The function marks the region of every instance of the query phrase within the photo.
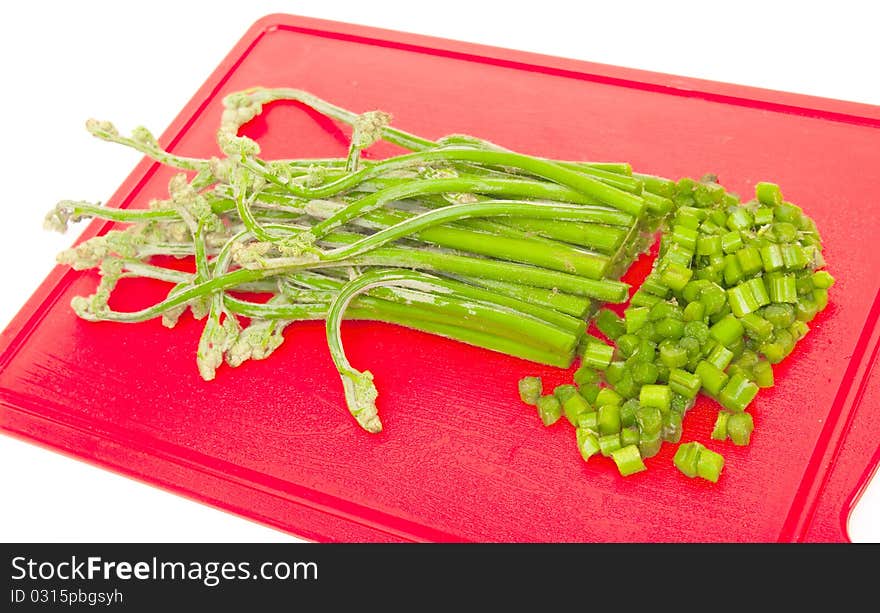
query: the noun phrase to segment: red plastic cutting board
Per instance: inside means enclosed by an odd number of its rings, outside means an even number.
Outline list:
[[[814,321],[813,330],[777,372],[777,387],[762,391],[753,407],[757,428],[749,448],[711,442],[727,459],[719,484],[687,479],[671,465],[672,445],[647,462],[651,470],[623,480],[608,460],[581,461],[566,423],[544,429],[534,413],[517,399],[516,381],[525,374],[542,374],[548,387],[571,379],[568,373],[381,323],[345,323],[344,336],[353,365],[375,372],[385,430],[376,437],[362,432],[347,413],[319,322],[292,325],[284,345],[268,360],[220,370],[214,383],[202,382],[195,367],[195,349],[201,326],[187,315],[173,332],[154,322],[135,325],[80,322],[67,306],[72,295],[92,293],[97,276],[58,268],[50,275],[0,338],[0,425],[5,431],[314,540],[634,541],[846,541],[845,517],[878,458],[880,377],[870,377],[879,345],[880,225],[874,170],[880,163],[880,108],[668,76],[291,16],[272,15],[254,24],[169,128],[161,141],[183,155],[212,156],[223,94],[253,85],[301,87],[358,112],[378,108],[394,113],[395,125],[431,137],[465,131],[525,152],[567,159],[627,160],[638,170],[674,177],[715,172],[726,187],[747,196],[756,180],[774,180],[815,219],[825,240],[830,271],[837,277],[829,308]],[[275,104],[247,130],[261,141],[266,157],[344,155],[345,133],[295,104]],[[170,173],[144,160],[109,201],[112,206],[139,207],[164,194]],[[126,310],[159,298],[167,285],[130,281],[115,306]],[[705,400],[686,416],[684,436],[707,440],[715,409]],[[85,233],[90,236],[108,227],[96,222]]]

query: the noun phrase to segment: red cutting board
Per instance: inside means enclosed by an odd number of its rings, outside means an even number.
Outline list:
[[[348,416],[319,321],[289,327],[285,344],[268,360],[220,370],[215,381],[205,384],[196,373],[195,350],[201,326],[187,315],[173,332],[154,321],[136,325],[80,322],[68,307],[71,296],[93,292],[97,275],[57,268],[0,337],[0,427],[10,433],[311,539],[326,541],[846,541],[846,517],[878,459],[880,377],[870,377],[878,348],[880,208],[875,206],[875,170],[880,164],[880,108],[714,83],[284,15],[271,15],[253,25],[161,138],[176,153],[199,156],[217,154],[213,138],[224,94],[254,85],[301,87],[358,112],[378,108],[394,113],[396,126],[434,138],[453,132],[468,132],[527,153],[570,159],[630,161],[637,170],[673,177],[715,172],[726,187],[747,196],[756,180],[774,180],[815,219],[826,243],[830,271],[838,278],[828,309],[812,323],[813,330],[777,372],[777,387],[762,391],[753,406],[757,429],[748,448],[710,442],[728,461],[719,484],[687,479],[671,465],[672,445],[647,462],[650,470],[623,480],[608,459],[581,460],[567,423],[544,428],[533,411],[518,400],[515,382],[526,374],[542,375],[548,387],[571,380],[569,373],[389,325],[359,322],[343,325],[352,364],[375,372],[384,432],[368,436]],[[275,104],[247,130],[261,141],[266,157],[343,155],[346,133],[295,104]],[[151,197],[163,197],[170,173],[144,160],[110,200],[110,206],[143,207]],[[135,281],[122,286],[116,308],[131,309],[160,298],[167,285]],[[685,419],[685,439],[707,440],[716,409],[704,400]],[[105,231],[110,225],[95,222],[84,235]]]

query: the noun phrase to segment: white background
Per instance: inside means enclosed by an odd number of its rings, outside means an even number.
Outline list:
[[[94,140],[81,128],[85,117],[111,118],[125,131],[142,123],[159,135],[254,20],[268,13],[284,12],[446,37],[587,60],[880,105],[878,14],[873,2],[837,1],[832,3],[788,2],[581,2],[545,0],[538,2],[411,2],[359,1],[283,2],[247,1],[151,2],[12,2],[0,11],[0,116],[4,121],[0,153],[0,261],[2,265],[0,328],[5,325],[53,266],[54,254],[69,245],[78,231],[62,236],[41,231],[43,213],[61,198],[106,199],[138,161],[138,155]],[[296,538],[5,436],[0,436],[0,541],[292,541]],[[872,484],[851,518],[850,530],[853,540],[880,542],[880,483]]]

